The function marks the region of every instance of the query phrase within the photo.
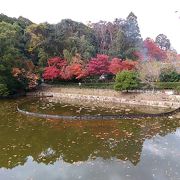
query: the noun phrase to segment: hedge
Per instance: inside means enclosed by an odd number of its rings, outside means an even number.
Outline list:
[[[54,85],[58,87],[67,87],[72,88],[70,87],[74,88],[72,87],[88,88],[101,89],[113,89],[114,85],[114,82],[110,82],[104,83],[105,82],[101,83],[83,83],[83,81],[79,87],[79,83],[64,82],[60,82],[57,84],[53,84],[52,82],[52,85]]]
[[[179,87],[180,86],[180,82],[159,82],[155,83],[155,88],[158,89],[171,89],[176,90],[178,86]]]
[[[114,89],[114,82],[110,82],[94,83],[84,83],[82,82],[80,87],[78,81],[77,83],[67,82],[60,82],[58,83],[47,83],[50,84],[60,87],[70,87],[68,88],[75,87],[86,88],[103,89]],[[155,83],[155,89],[169,89],[178,90],[179,92],[180,82],[159,82]],[[146,87],[147,85],[143,83],[140,83],[138,88],[136,89],[149,89],[149,87]]]

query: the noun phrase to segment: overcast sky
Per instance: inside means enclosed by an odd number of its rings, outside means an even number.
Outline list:
[[[142,38],[150,37],[154,39],[158,34],[162,33],[168,36],[170,40],[173,47],[180,53],[180,0],[50,0],[52,1],[44,0],[0,0],[0,12],[12,17],[16,17],[23,16],[27,18],[36,23],[44,22],[55,23],[60,22],[61,19],[68,18],[81,22],[86,23],[89,21],[96,22],[100,20],[112,21],[116,18],[126,18],[131,11],[138,17],[138,21],[141,32]]]

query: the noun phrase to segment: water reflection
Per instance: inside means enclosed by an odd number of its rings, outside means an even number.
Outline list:
[[[131,179],[134,171],[138,172],[136,178],[138,178],[138,173],[144,178],[150,173],[152,178],[154,173],[157,179],[166,179],[169,177],[180,177],[177,171],[180,165],[180,156],[179,152],[180,146],[180,119],[153,119],[131,120],[125,121],[121,120],[105,121],[59,121],[49,120],[27,117],[16,112],[16,103],[24,100],[18,100],[17,102],[11,101],[0,101],[0,174],[4,174],[6,178],[16,172],[16,179],[18,169],[24,168],[38,169],[38,179],[46,179],[45,178],[44,170],[48,173],[52,170],[57,171],[51,179],[55,179],[56,175],[61,174],[56,177],[64,179],[71,179],[75,173],[74,179],[92,179],[101,175],[101,179],[120,179],[120,171],[125,179]],[[21,175],[20,179],[24,179],[23,173],[27,178],[29,173],[25,170]],[[167,177],[159,177],[167,170]],[[62,175],[67,176],[66,171],[71,172],[67,178]],[[98,174],[92,176],[91,171]],[[158,172],[160,167],[163,172]],[[152,172],[148,172],[149,167]],[[81,170],[76,172],[76,168]],[[44,178],[40,178],[41,173]],[[86,174],[82,174],[83,170]],[[156,173],[160,173],[158,177]]]
[[[79,102],[73,102],[73,104],[69,102],[65,103],[64,100],[52,98],[27,98],[27,100],[18,104],[19,109],[21,109],[25,111],[36,113],[48,114],[55,115],[75,116],[86,115],[107,115],[128,114],[145,114],[147,113],[152,114],[156,114],[171,111],[172,109],[163,107],[165,108],[147,107],[149,108],[142,106],[131,106],[131,107],[124,104],[120,104],[118,105],[113,104],[110,108],[100,106],[100,103],[92,104],[92,106],[91,107],[85,103],[81,102],[79,105]]]

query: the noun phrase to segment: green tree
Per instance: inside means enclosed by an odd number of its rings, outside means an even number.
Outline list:
[[[0,96],[4,96],[2,97],[7,96],[9,95],[9,91],[6,84],[0,84]]]
[[[26,32],[25,32],[27,40],[26,44],[27,50],[30,55],[30,57],[34,63],[34,64],[38,65],[39,64],[43,64],[44,66],[44,63],[41,63],[45,61],[44,57],[47,56],[48,58],[44,45],[45,47],[45,42],[49,35],[49,27],[47,23],[42,23],[40,24],[32,24],[26,28]],[[41,62],[38,61],[40,60]]]
[[[109,54],[114,57],[116,57],[124,59],[125,57],[125,51],[124,51],[126,48],[126,41],[125,36],[123,31],[119,30],[116,34],[113,40],[112,39],[112,44],[109,50]]]
[[[136,72],[132,71],[123,71],[121,72],[116,75],[114,88],[116,89],[114,90],[121,91],[126,90],[126,91],[138,88],[139,84],[138,74]]]
[[[142,46],[142,38],[140,32],[140,30],[138,24],[137,18],[133,12],[131,12],[126,19],[126,24],[125,22],[123,26],[122,24],[122,28],[125,34],[126,41],[126,48],[124,50],[125,54],[124,52],[126,58],[136,60],[137,58],[134,54],[134,52],[138,51]]]
[[[70,64],[72,60],[73,54],[74,56],[74,53],[70,52],[66,49],[64,49],[63,52],[64,57],[67,61],[69,65]]]
[[[22,36],[23,36],[21,27],[16,24],[17,23],[12,24],[4,22],[0,22],[0,63],[4,63],[6,67],[7,66],[10,67],[14,66],[16,62],[16,61],[14,60],[23,58],[23,53],[22,53],[20,48],[21,44]]]
[[[163,34],[160,34],[156,37],[155,42],[161,49],[165,50],[169,50],[171,45],[170,41],[167,37],[167,36]]]
[[[126,19],[115,19],[115,21],[113,23],[113,27],[111,28],[112,32],[112,42],[109,49],[109,53],[111,56],[118,57],[122,59],[130,59],[137,60],[137,58],[138,58],[136,54],[142,46],[142,40],[138,24],[137,17],[131,12]]]
[[[54,34],[55,34],[54,38],[55,42],[60,43],[58,48],[60,53],[63,54],[63,50],[66,49],[70,52],[71,52],[73,56],[77,53],[80,53],[83,59],[85,59],[91,57],[95,55],[97,51],[97,40],[95,35],[94,34],[93,30],[89,27],[81,23],[76,22],[69,19],[64,19],[59,23],[55,25],[54,26]]]
[[[5,22],[4,21],[0,22],[0,76],[1,92],[1,96],[3,93],[3,96],[7,95],[6,91],[9,94],[13,94],[25,89],[26,83],[25,85],[24,80],[20,81],[17,80],[12,74],[12,69],[15,68],[25,68],[26,64],[25,45],[24,40],[25,42],[24,35],[24,29],[20,26],[19,25],[17,19],[13,24],[13,20],[11,23]]]
[[[176,82],[180,81],[180,74],[179,74],[174,70],[172,71],[162,71],[160,75],[160,81],[163,82]]]
[[[47,54],[43,48],[39,48],[38,56],[39,60],[38,61],[38,65],[41,67],[45,67],[47,64],[47,60],[49,59],[49,55]]]
[[[14,94],[21,90],[24,90],[25,89],[24,82],[23,80],[22,82],[18,81],[15,77],[13,77],[10,69],[6,69],[5,67],[1,66],[0,69],[0,84],[4,84],[3,85],[1,88],[4,95],[5,97],[5,93],[6,95],[13,94]],[[4,92],[8,92],[8,94],[7,94]],[[7,91],[6,90],[7,87]]]
[[[127,38],[127,41],[131,47],[135,47],[140,45],[138,44],[142,42],[142,40],[139,27],[138,24],[137,18],[133,12],[131,12],[126,19],[126,22],[123,29],[124,29],[125,34]]]

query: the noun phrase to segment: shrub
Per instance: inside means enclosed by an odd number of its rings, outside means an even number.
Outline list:
[[[176,82],[180,81],[180,75],[175,71],[164,71],[166,72],[161,72],[160,77],[160,81],[163,82]]]
[[[0,96],[3,96],[4,97],[9,95],[9,92],[6,84],[0,84]]]
[[[155,87],[158,89],[174,89],[175,90],[179,85],[180,87],[180,82],[157,82],[156,84],[155,82]]]
[[[119,73],[116,76],[115,83],[115,87],[114,85],[115,90],[120,91],[126,90],[126,91],[138,88],[139,87],[139,83],[138,74],[136,72],[132,71],[123,71]]]
[[[81,87],[83,88],[87,88],[100,89],[113,89],[113,87],[114,83],[108,82],[110,83],[82,83]]]
[[[174,89],[178,92],[180,92],[180,86],[178,86]]]

